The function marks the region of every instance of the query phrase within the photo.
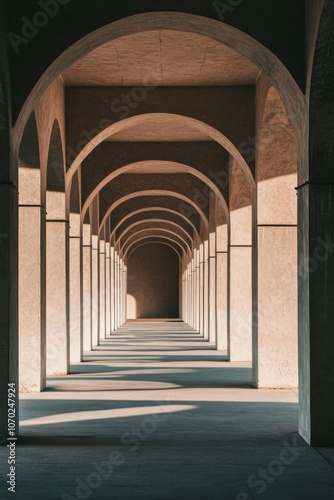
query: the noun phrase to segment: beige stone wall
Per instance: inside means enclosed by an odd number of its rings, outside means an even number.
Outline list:
[[[127,297],[127,315],[128,319],[144,318],[175,318],[179,317],[179,260],[177,255],[174,250],[165,245],[155,244],[144,245],[135,250],[129,259],[128,266]]]

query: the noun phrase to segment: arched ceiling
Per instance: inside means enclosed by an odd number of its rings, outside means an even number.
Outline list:
[[[175,223],[186,231],[191,238],[194,234],[194,227],[191,225],[189,220],[181,217],[181,215],[176,212],[159,209],[151,210],[144,210],[138,211],[122,221],[115,233],[116,240],[122,235],[124,230],[125,230],[133,224],[137,223],[140,221],[149,219],[154,221],[160,220],[161,222],[168,221]]]
[[[110,219],[111,236],[116,231],[120,224],[129,220],[137,215],[144,215],[149,211],[156,210],[169,213],[176,215],[182,219],[193,228],[194,234],[198,235],[200,231],[200,215],[196,213],[194,207],[185,201],[182,201],[185,214],[179,211],[180,201],[176,198],[169,196],[144,196],[142,197],[138,197],[127,200],[117,206],[110,215],[111,221]],[[190,219],[188,214],[192,214]]]
[[[94,223],[102,237],[106,229],[118,251],[126,253],[128,248],[143,238],[163,237],[177,242],[187,255],[215,229],[218,223],[228,224],[230,156],[241,166],[242,172],[251,186],[254,182],[255,137],[255,87],[261,71],[260,59],[244,57],[251,45],[250,40],[236,51],[231,42],[224,44],[218,37],[197,29],[166,29],[152,27],[146,30],[134,30],[117,37],[114,33],[104,44],[94,47],[61,73],[66,88],[67,120],[67,173],[66,180],[69,186],[75,172],[80,170],[81,201],[83,209],[82,220],[94,201]],[[238,36],[227,30],[226,38]],[[217,214],[218,205],[223,213]]]
[[[154,237],[150,236],[144,236],[134,243],[130,245],[125,256],[125,263],[127,263],[127,259],[129,259],[132,253],[138,248],[142,246],[151,244],[152,243],[157,243],[168,246],[174,249],[181,261],[182,260],[183,254],[183,250],[179,243],[166,238],[163,236],[158,236]]]
[[[252,63],[234,50],[200,34],[161,29],[138,33],[122,37],[104,44],[91,52],[65,70],[62,75],[66,85],[71,86],[136,86],[140,85],[153,86],[221,86],[254,85],[259,74],[259,69]]]

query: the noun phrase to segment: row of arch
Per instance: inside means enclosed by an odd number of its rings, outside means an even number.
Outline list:
[[[211,140],[199,146],[211,149],[217,145],[221,153],[218,164],[225,161],[223,168],[215,169],[208,153],[203,162],[192,165],[176,161],[180,155],[165,150],[163,158],[147,156],[147,150],[131,152],[131,163],[119,166],[100,179],[101,175],[90,181],[90,167],[99,164],[99,148],[116,148],[115,144],[103,141],[116,129],[113,124],[85,147],[88,156],[81,155],[81,163],[75,168],[74,163],[66,169],[66,154],[62,118],[57,112],[57,98],[62,92],[61,81],[55,81],[42,98],[28,121],[20,147],[20,271],[21,289],[25,291],[29,280],[39,284],[34,303],[39,304],[33,319],[30,302],[23,295],[20,302],[21,348],[21,387],[26,390],[41,390],[45,385],[46,374],[68,373],[69,361],[78,362],[82,360],[83,350],[91,349],[126,320],[127,265],[133,251],[143,243],[158,242],[172,246],[180,257],[181,314],[183,319],[221,349],[227,349],[231,360],[251,360],[255,335],[261,338],[263,362],[257,351],[254,357],[254,383],[258,386],[284,387],[297,385],[296,288],[293,284],[297,267],[295,249],[296,231],[296,198],[295,194],[297,157],[295,136],[278,93],[263,75],[257,100],[263,103],[263,113],[259,120],[259,129],[248,145],[248,164],[236,145],[232,144],[218,131],[204,123],[185,116],[160,114],[138,116],[124,120],[121,129],[130,128],[140,123],[142,129],[154,119],[162,122],[167,118],[190,128],[194,127],[208,134]],[[277,307],[290,295],[292,307],[285,331],[289,331],[289,355],[282,353],[284,361],[274,351],[284,343],[282,336],[266,347],[269,328],[276,332],[281,328],[270,319],[272,312],[264,301],[259,315],[257,289],[266,296],[266,287],[268,263],[275,267],[270,238],[278,237],[287,241],[289,262],[281,263],[289,268],[282,283],[282,274],[271,276]],[[34,332],[38,331],[36,346],[41,340],[42,350],[36,348],[36,364],[31,364],[23,334],[30,346]],[[27,251],[36,256],[35,277],[27,260]],[[276,358],[277,372],[265,370],[266,363],[273,363]],[[39,154],[44,148],[49,136],[48,154]],[[55,102],[55,109],[46,109],[49,102]],[[262,322],[253,322],[255,312]],[[31,227],[38,231],[32,238]],[[264,246],[258,248],[258,237]],[[218,157],[216,148],[211,158]],[[275,226],[275,235],[269,235]],[[282,246],[277,253],[282,255]]]
[[[65,67],[94,46],[94,33],[75,45],[75,49],[57,60],[38,83],[25,104],[14,128],[12,138],[13,150],[9,153],[8,143],[3,149],[4,162],[7,166],[6,188],[15,181],[15,161],[10,162],[9,158],[19,158],[19,214],[20,228],[19,232],[20,246],[19,272],[21,289],[30,291],[30,297],[23,293],[20,299],[20,362],[25,363],[21,371],[23,389],[39,389],[43,387],[48,360],[47,347],[49,334],[43,334],[52,323],[52,317],[56,321],[58,330],[62,332],[62,338],[54,338],[53,350],[57,353],[54,369],[50,363],[50,373],[60,371],[58,354],[65,351],[65,372],[73,338],[70,326],[71,312],[69,308],[75,301],[69,297],[72,274],[80,281],[80,296],[84,305],[82,273],[73,273],[74,262],[79,262],[80,271],[85,258],[85,248],[89,248],[91,305],[91,316],[93,316],[93,296],[99,306],[101,290],[96,289],[99,281],[95,279],[102,269],[98,263],[100,254],[111,256],[109,289],[105,286],[105,293],[115,297],[116,288],[112,286],[111,269],[114,268],[113,283],[121,283],[126,264],[126,254],[121,243],[124,233],[120,228],[125,223],[131,221],[131,217],[120,219],[118,227],[111,229],[110,218],[115,207],[109,207],[110,211],[102,220],[99,215],[101,186],[97,187],[97,191],[90,193],[91,198],[83,200],[72,193],[76,190],[79,194],[85,155],[92,152],[94,144],[86,145],[76,159],[77,164],[66,171],[65,156],[64,117],[55,112],[64,98],[59,80],[53,80]],[[295,237],[296,223],[291,191],[297,184],[295,175],[298,163],[301,181],[307,181],[309,176],[305,168],[308,164],[307,131],[307,105],[309,94],[305,98],[280,61],[248,36],[228,26],[223,30],[213,21],[204,18],[199,24],[201,32],[237,49],[261,68],[276,88],[270,86],[265,77],[257,87],[258,91],[266,99],[260,99],[257,135],[257,160],[255,182],[252,187],[243,159],[238,151],[222,138],[219,131],[213,129],[211,137],[228,150],[231,156],[231,168],[237,170],[244,182],[243,191],[251,202],[242,208],[252,207],[248,237],[252,233],[252,243],[251,258],[253,262],[252,299],[253,360],[255,368],[255,379],[259,382],[261,378],[261,362],[264,358],[267,364],[273,360],[266,345],[270,324],[267,305],[275,304],[274,309],[280,306],[279,296],[291,290],[289,278],[275,269],[279,258],[297,272],[295,255],[290,246]],[[182,258],[183,279],[189,281],[183,294],[183,308],[186,320],[206,335],[220,314],[226,321],[226,339],[231,343],[231,295],[226,301],[226,309],[219,309],[218,293],[223,289],[216,284],[221,282],[217,276],[222,276],[225,271],[226,282],[231,285],[234,249],[247,248],[251,245],[233,244],[233,226],[238,227],[237,210],[233,210],[233,197],[227,204],[220,190],[216,191],[203,179],[204,184],[210,187],[209,208],[205,215],[195,203],[200,222],[192,238],[181,240],[174,235],[175,230],[170,232]],[[302,373],[311,380],[302,384],[301,432],[308,441],[324,442],[321,431],[311,431],[310,421],[314,422],[307,395],[314,380],[315,385],[324,375],[317,375],[312,356],[306,347],[308,334],[314,336],[303,323],[304,317],[300,324],[301,356],[309,356],[300,363]],[[208,289],[215,282],[215,290],[203,292],[203,325],[200,317],[194,315],[193,300],[201,302],[196,295],[196,285],[205,275],[205,264],[210,262],[210,256],[214,262],[215,280],[208,280]],[[181,31],[191,29],[192,16],[180,14],[152,15],[146,16],[145,28],[163,26],[165,22],[172,20],[175,27]],[[329,113],[323,102],[323,92],[319,92],[321,76],[317,75],[307,89],[311,94],[311,119],[315,111]],[[115,323],[110,325],[111,330],[124,320],[124,295],[118,294],[118,301],[111,302],[110,321],[114,318]],[[313,157],[310,168],[313,184],[317,179],[328,180],[329,162],[326,156],[321,167]],[[127,19],[113,23],[113,38],[139,29],[137,23]],[[329,429],[330,410],[321,399],[322,392],[315,399],[317,418],[322,407],[321,425]],[[285,152],[286,139],[290,140],[292,145],[285,164],[289,175],[280,175],[279,169],[282,165],[277,157]],[[323,54],[325,24],[321,26],[318,44],[315,56],[316,67]],[[311,127],[312,155],[323,141],[318,131]],[[143,228],[143,237],[163,239],[160,227],[150,235],[153,226]],[[332,7],[331,2],[324,2],[323,18],[327,29]],[[269,292],[264,285],[263,261],[267,272],[269,268],[275,278],[270,281]],[[9,113],[6,96],[6,81],[2,78],[2,105],[8,108],[3,112],[6,119]],[[108,27],[99,30],[96,43],[100,44],[102,39],[110,39],[110,32]],[[86,338],[93,339],[93,320],[89,336],[80,327],[79,344]],[[299,303],[302,311],[310,295],[302,289]],[[15,288],[15,275],[3,279],[11,290]],[[306,261],[309,249],[303,240],[301,261]],[[320,272],[314,277],[323,278],[324,282],[329,283],[330,276],[323,274],[323,269],[320,265]],[[300,202],[300,213],[309,217],[305,210],[305,193]],[[15,238],[11,238],[2,249],[15,249]],[[180,200],[180,193],[169,190],[167,196]],[[213,292],[216,296],[214,312],[209,308]],[[279,292],[277,296],[275,279],[281,273]],[[261,210],[269,197],[271,210]],[[278,148],[277,142],[287,130],[287,136]],[[296,314],[289,324],[290,332],[296,324]],[[8,133],[1,131],[2,144],[8,139]],[[111,134],[109,130],[101,133],[101,141]],[[194,209],[193,199],[182,200]],[[4,367],[10,375],[13,371],[8,362]],[[291,364],[285,363],[286,373],[291,373]],[[295,137],[287,122],[288,115],[295,133]],[[26,359],[27,344],[29,349],[30,366]],[[10,315],[2,320],[10,322],[11,307],[7,307]],[[266,131],[270,133],[273,142],[267,141]],[[274,117],[272,122],[272,109],[280,110]],[[311,229],[314,235],[318,225],[314,223]],[[75,251],[79,252],[79,259],[72,259]],[[12,353],[15,348],[15,338],[11,340]],[[54,107],[47,106],[51,95]],[[217,249],[217,242],[223,242],[222,249]],[[274,143],[276,155],[270,155]],[[166,192],[160,192],[158,196],[164,199]],[[280,365],[286,359],[278,355]],[[284,127],[275,129],[277,125],[284,122]],[[273,61],[268,70],[267,60]],[[277,177],[271,178],[272,168]],[[136,243],[140,244],[144,240],[139,237]],[[282,204],[290,208],[282,211]],[[78,240],[74,249],[72,240]],[[325,336],[321,342],[325,349]],[[312,280],[307,281],[308,286],[312,286]],[[281,370],[273,375],[283,375]],[[227,297],[231,290],[226,288]],[[14,201],[16,194],[10,194]],[[212,249],[216,255],[209,255]],[[331,316],[327,311],[326,320]],[[184,229],[183,222],[178,227]],[[290,194],[286,200],[287,189]],[[192,276],[189,280],[189,268]],[[102,314],[99,308],[97,316]],[[160,203],[155,208],[161,209]],[[273,240],[278,245],[272,246]],[[29,323],[32,318],[36,323]],[[4,226],[10,222],[6,219]],[[288,301],[285,295],[284,304]],[[317,192],[318,197],[323,195]]]

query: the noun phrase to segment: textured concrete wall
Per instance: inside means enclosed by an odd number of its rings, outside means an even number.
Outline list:
[[[176,252],[167,246],[159,244],[144,245],[135,250],[129,259],[128,266],[128,285],[127,292],[128,296],[127,307],[127,315],[128,319],[145,318],[172,318],[179,317],[179,260]]]

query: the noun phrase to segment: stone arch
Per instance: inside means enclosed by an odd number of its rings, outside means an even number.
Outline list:
[[[30,205],[31,204],[41,204],[45,203],[45,196],[42,187],[42,179],[40,149],[38,129],[35,112],[33,111],[30,116],[25,127],[19,149],[18,159],[19,163],[19,170],[18,174],[19,180],[19,191],[20,189],[19,200],[20,204]]]
[[[35,113],[36,112],[32,111],[24,129],[21,140],[19,150],[19,161],[20,165],[25,167],[40,169],[40,163],[39,140],[37,126]]]
[[[172,237],[180,242],[180,247],[181,245],[185,253],[187,248],[189,254],[192,250],[186,240],[172,231],[168,229],[163,229],[159,227],[154,227],[154,226],[149,229],[144,229],[140,230],[136,233],[130,236],[124,243],[121,250],[122,254],[126,255],[127,251],[132,240],[138,241],[141,237],[142,234],[150,234],[150,236],[154,235],[167,234],[172,240]]]
[[[111,238],[115,234],[117,234],[117,230],[128,220],[130,224],[130,219],[138,215],[143,215],[149,212],[161,212],[161,214],[171,214],[178,217],[187,223],[191,227],[194,232],[198,236],[197,230],[193,223],[183,215],[174,210],[161,207],[148,207],[141,209],[133,211],[135,212],[130,213],[122,219],[119,222],[111,233]],[[161,220],[166,220],[165,218]],[[140,220],[142,219],[137,219]]]
[[[61,132],[58,121],[56,118],[53,124],[49,142],[47,165],[46,172],[46,204],[48,219],[61,219],[68,216],[65,189],[65,170]]]
[[[204,213],[193,201],[186,197],[180,194],[170,191],[161,190],[157,191],[148,190],[144,191],[139,191],[126,196],[122,198],[117,200],[108,210],[100,224],[101,228],[109,216],[116,207],[122,203],[126,201],[137,197],[148,196],[167,196],[175,198],[185,202],[191,206],[199,215],[206,229],[208,229],[208,221]]]
[[[156,161],[151,160],[144,162],[137,162],[123,167],[118,169],[114,172],[108,175],[92,192],[85,202],[82,209],[82,217],[84,217],[85,213],[92,201],[98,193],[100,193],[105,186],[113,180],[123,174],[130,172],[136,168],[144,163],[146,166],[152,164],[152,165],[156,164]],[[180,170],[190,174],[199,179],[205,184],[221,199],[226,218],[228,219],[228,209],[227,204],[221,192],[218,188],[216,184],[206,176],[194,168],[190,166],[173,162],[173,166],[176,166],[180,168]],[[170,162],[159,161],[159,165],[164,166],[165,173],[168,173],[168,170],[170,170],[171,166]]]
[[[157,234],[156,236],[148,235],[144,235],[137,240],[131,243],[127,249],[126,248],[125,258],[127,259],[131,253],[132,251],[131,249],[138,244],[139,245],[144,241],[148,240],[151,241],[158,239],[158,241],[162,240],[160,241],[168,242],[169,245],[174,244],[180,249],[181,253],[182,254],[186,253],[185,252],[184,248],[178,240],[164,234]]]
[[[80,216],[82,210],[81,203],[81,186],[80,171],[77,171],[75,175],[73,176],[70,187],[70,191],[68,204],[69,204],[68,208],[69,212],[73,214],[77,214]],[[89,210],[87,210],[88,215],[89,214]],[[84,219],[83,224],[85,221]]]
[[[61,133],[58,120],[55,118],[52,128],[50,139],[48,156],[47,169],[46,190],[54,192],[65,192],[65,168],[63,154],[62,142]]]
[[[126,227],[119,235],[116,240],[116,243],[121,241],[127,233],[134,231],[138,226],[147,225],[154,223],[158,223],[163,226],[168,225],[172,226],[178,229],[178,231],[182,232],[187,239],[192,242],[193,238],[182,226],[174,221],[167,219],[154,218],[150,217],[147,217],[134,222]]]
[[[169,29],[173,25],[173,30],[198,33],[208,37],[232,48],[258,66],[271,80],[277,89],[296,129],[302,127],[306,109],[303,95],[297,84],[281,61],[267,48],[245,33],[224,23],[224,30],[221,22],[197,15],[182,13],[170,12],[154,13],[137,14],[114,22],[94,31],[82,38],[67,49],[50,66],[36,84],[22,108],[15,129],[15,138],[18,142],[22,133],[24,124],[38,99],[53,80],[57,76],[67,67],[94,49],[105,43],[126,35],[143,32],[149,30]]]
[[[134,248],[130,251],[129,249],[128,254],[128,256],[126,257],[130,258],[132,252],[136,250],[135,249],[146,245],[151,243],[152,242],[158,242],[164,245],[168,246],[174,250],[178,256],[178,257],[181,263],[182,262],[182,258],[180,254],[176,249],[174,245],[171,244],[166,241],[153,240],[151,241],[140,243],[137,245],[134,244]],[[180,247],[181,255],[182,253],[182,248]]]
[[[75,171],[95,148],[104,141],[111,136],[135,126],[139,126],[143,127],[152,120],[152,117],[170,121],[171,117],[180,127],[189,127],[205,135],[228,151],[241,165],[250,183],[255,183],[249,166],[237,147],[223,134],[211,126],[194,118],[181,115],[166,113],[147,113],[142,115],[131,117],[115,123],[105,128],[90,141],[86,140],[86,144],[80,151],[67,171],[66,182],[68,183]]]
[[[119,205],[113,211],[110,217],[111,232],[114,236],[114,229],[124,220],[129,220],[133,213],[138,215],[141,211],[145,214],[153,208],[168,212],[172,210],[172,214],[181,218],[192,227],[195,232],[194,234],[199,235],[201,232],[201,227],[199,214],[197,214],[196,219],[192,217],[189,218],[189,214],[192,214],[193,206],[183,201],[182,204],[187,209],[180,214],[180,203],[177,198],[157,196],[151,196],[149,197],[140,197],[134,198],[128,203],[125,201]]]

